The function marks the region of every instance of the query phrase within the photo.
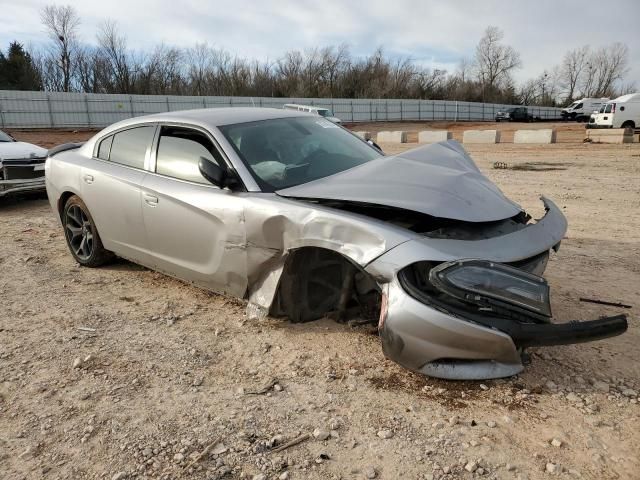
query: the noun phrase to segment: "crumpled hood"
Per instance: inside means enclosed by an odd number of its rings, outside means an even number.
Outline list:
[[[48,150],[32,144],[24,142],[0,142],[0,162],[3,160],[26,159],[37,157],[46,157]]]
[[[482,174],[460,144],[454,140],[416,148],[397,155],[382,157],[351,169],[301,185],[277,191],[280,196],[305,199],[339,200],[390,206],[418,212],[437,217],[472,222],[484,222],[501,220],[515,216],[522,210],[520,206],[505,197],[498,187]]]

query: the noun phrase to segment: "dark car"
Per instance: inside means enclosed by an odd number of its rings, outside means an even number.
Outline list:
[[[499,111],[496,113],[495,120],[496,122],[505,121],[512,121],[529,122],[534,121],[533,115],[529,113],[527,107],[515,107],[509,109],[505,111]]]

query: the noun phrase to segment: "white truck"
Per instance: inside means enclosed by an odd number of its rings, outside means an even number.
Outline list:
[[[598,111],[603,104],[607,102],[610,98],[583,98],[583,99],[575,101],[571,104],[563,109],[562,108],[561,115],[563,120],[586,121],[590,118],[591,114]]]
[[[591,115],[587,128],[631,128],[633,129],[640,128],[640,93],[634,93],[621,96],[602,105],[598,112]]]

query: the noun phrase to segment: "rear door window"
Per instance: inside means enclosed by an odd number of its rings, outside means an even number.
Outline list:
[[[178,179],[205,184],[210,184],[201,174],[198,166],[201,157],[224,168],[224,164],[220,153],[205,134],[196,130],[180,127],[162,127],[159,139],[156,162],[156,173]]]
[[[109,158],[110,161],[131,167],[143,169],[147,150],[151,145],[155,131],[156,126],[142,126],[133,128],[116,133],[113,137]]]

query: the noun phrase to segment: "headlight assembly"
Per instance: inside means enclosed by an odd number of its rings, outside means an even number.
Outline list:
[[[531,313],[546,317],[551,317],[551,311],[549,297],[549,287],[545,279],[503,264],[488,261],[471,259],[443,263],[432,269],[429,274],[429,279],[432,285],[442,292],[462,301],[489,308],[493,306]]]

